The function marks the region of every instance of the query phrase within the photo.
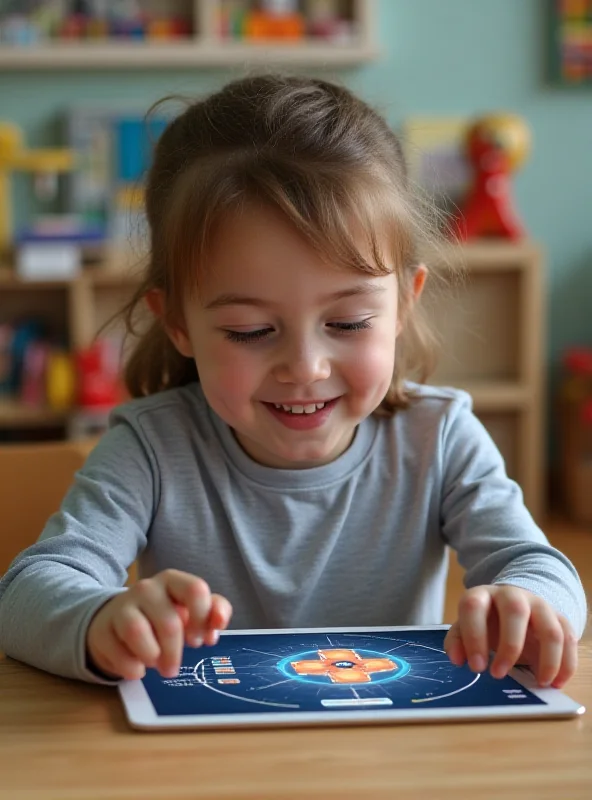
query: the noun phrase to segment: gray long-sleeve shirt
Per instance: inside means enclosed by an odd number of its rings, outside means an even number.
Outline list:
[[[280,470],[256,464],[239,446],[230,428],[209,408],[198,383],[128,403],[113,414],[111,426],[75,480],[58,513],[51,517],[38,542],[18,556],[0,583],[0,651],[60,675],[100,681],[85,665],[86,630],[96,610],[124,588],[127,568],[138,558],[141,577],[172,567],[197,574],[234,604],[233,628],[431,624],[441,622],[447,566],[447,544],[458,550],[467,586],[508,582],[541,595],[569,620],[580,636],[586,620],[586,601],[577,573],[568,559],[550,545],[525,508],[519,488],[505,474],[502,458],[482,425],[472,413],[469,395],[451,389],[415,387],[418,397],[408,409],[388,418],[372,416],[360,423],[350,449],[328,465],[302,470]]]

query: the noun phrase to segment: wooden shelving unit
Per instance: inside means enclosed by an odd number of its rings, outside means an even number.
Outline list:
[[[47,69],[108,69],[214,67],[248,64],[274,65],[287,64],[310,66],[352,66],[375,59],[379,55],[374,36],[375,0],[351,0],[344,5],[350,8],[348,16],[355,23],[355,35],[349,42],[326,41],[316,38],[297,41],[243,41],[222,39],[218,34],[216,21],[220,0],[187,0],[188,11],[193,21],[193,34],[186,38],[174,40],[90,39],[79,41],[58,40],[36,45],[19,46],[0,44],[0,70]]]
[[[464,269],[464,278],[443,297],[437,289],[426,297],[436,328],[441,334],[441,358],[432,382],[466,389],[472,395],[475,410],[504,456],[508,473],[522,486],[527,506],[538,520],[544,515],[545,463],[545,305],[543,260],[541,251],[534,243],[526,241],[518,244],[501,242],[480,242],[450,248],[441,255],[444,269]]]
[[[542,254],[537,246],[529,242],[517,244],[482,242],[462,246],[452,246],[441,253],[444,270],[462,268],[465,274],[461,282],[453,282],[454,288],[443,293],[435,281],[429,282],[425,298],[442,340],[440,363],[432,382],[466,389],[473,397],[475,411],[488,429],[505,458],[508,471],[522,486],[527,504],[537,519],[543,514],[545,464],[544,455],[545,370],[544,297]],[[48,318],[73,348],[89,345],[97,329],[123,304],[136,282],[130,258],[113,255],[104,268],[89,269],[75,280],[37,283],[21,281],[7,270],[0,270],[0,298],[3,308],[10,308],[15,317],[27,310]],[[67,419],[50,410],[24,410],[14,403],[0,403],[0,429],[67,425]]]

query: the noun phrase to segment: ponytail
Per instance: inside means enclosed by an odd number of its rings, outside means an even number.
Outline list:
[[[146,332],[142,334],[125,366],[124,377],[126,388],[132,397],[144,397],[168,389],[178,387],[198,380],[198,373],[193,359],[182,356],[173,345],[159,320],[154,320]]]

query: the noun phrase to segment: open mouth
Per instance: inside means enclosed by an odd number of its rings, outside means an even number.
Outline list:
[[[291,406],[278,404],[274,404],[275,410],[282,411],[288,414],[292,414],[296,415],[303,414],[309,415],[321,410],[332,401],[302,405],[295,405]]]
[[[287,427],[294,429],[303,430],[309,429],[320,426],[329,416],[340,398],[335,398],[331,400],[317,403],[288,405],[282,404],[264,402],[263,405],[271,412],[274,417]]]

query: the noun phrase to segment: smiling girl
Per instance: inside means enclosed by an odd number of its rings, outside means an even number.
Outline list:
[[[380,115],[345,89],[321,80],[261,76],[240,80],[193,104],[171,122],[158,142],[145,193],[151,252],[144,279],[128,311],[147,301],[154,318],[127,365],[126,381],[134,400],[113,412],[111,424],[37,542],[18,556],[0,584],[0,649],[14,657],[62,675],[102,682],[139,678],[151,666],[167,677],[177,674],[184,646],[216,643],[220,629],[433,624],[441,622],[449,544],[465,569],[465,591],[445,644],[451,661],[501,677],[519,660],[530,664],[541,684],[560,686],[573,674],[587,610],[581,583],[570,561],[550,545],[525,508],[519,487],[507,477],[502,458],[461,391],[410,382],[410,374],[427,377],[430,333],[422,317],[420,298],[427,272],[419,253],[430,232],[409,184],[399,141]],[[127,568],[137,559],[141,580],[126,589]]]

